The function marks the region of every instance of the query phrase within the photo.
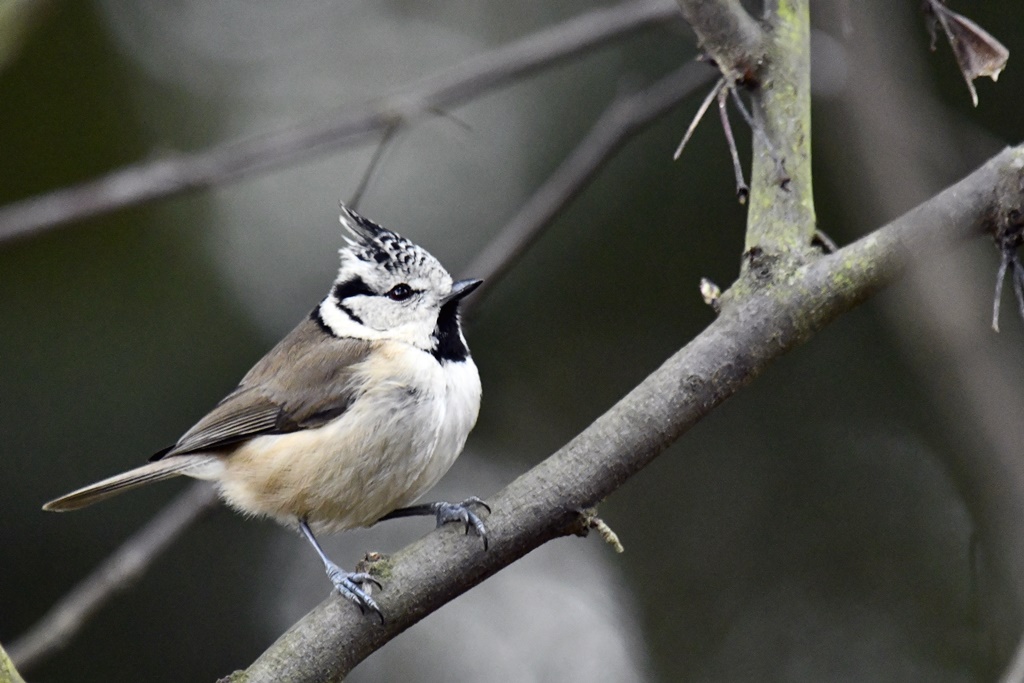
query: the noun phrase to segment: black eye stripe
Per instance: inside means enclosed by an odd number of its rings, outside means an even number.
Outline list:
[[[333,292],[334,297],[339,303],[352,296],[361,295],[367,295],[371,296],[375,294],[360,277],[357,276],[345,281],[337,283],[334,287]]]
[[[347,280],[335,284],[332,293],[341,309],[348,310],[344,305],[346,299],[356,296],[378,296],[379,294],[371,289],[361,277],[355,276]],[[382,295],[394,301],[404,301],[410,298],[418,292],[406,283],[399,283]]]

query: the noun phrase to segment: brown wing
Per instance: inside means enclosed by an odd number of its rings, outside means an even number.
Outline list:
[[[352,386],[353,366],[365,360],[371,348],[370,342],[332,337],[313,321],[308,319],[292,331],[245,375],[238,387],[195,425],[169,450],[155,455],[153,460],[167,456],[209,451],[227,447],[260,435],[286,433],[319,426],[342,414],[356,397],[357,392]]]

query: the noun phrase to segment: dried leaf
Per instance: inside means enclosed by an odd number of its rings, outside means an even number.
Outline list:
[[[1009,55],[1009,50],[990,34],[971,20],[949,9],[939,0],[928,0],[928,7],[933,17],[929,28],[932,34],[932,49],[935,49],[935,39],[934,20],[938,21],[947,37],[969,89],[974,106],[978,106],[978,99],[973,80],[986,75],[995,81],[1006,65]]]

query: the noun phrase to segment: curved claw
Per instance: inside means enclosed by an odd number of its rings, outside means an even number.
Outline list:
[[[492,513],[491,507],[484,501],[478,497],[473,496],[464,500],[460,505],[464,507],[468,507],[474,505],[479,506],[485,509],[488,513]]]
[[[485,502],[476,497],[471,497],[460,503],[437,502],[431,505],[436,516],[438,527],[450,522],[460,522],[465,525],[465,532],[467,536],[472,529],[482,540],[486,551],[488,548],[488,538],[486,528],[479,516],[470,510],[470,506],[481,506],[490,513],[491,509]]]
[[[368,610],[373,612],[380,618],[381,624],[385,623],[382,611],[374,600],[361,586],[368,583],[376,585],[381,590],[382,584],[369,574],[364,572],[346,572],[331,562],[326,568],[326,572],[336,590],[343,596],[358,606],[364,615]]]

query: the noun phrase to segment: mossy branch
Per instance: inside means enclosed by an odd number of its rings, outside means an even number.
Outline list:
[[[0,648],[0,683],[24,683],[23,679],[19,674],[14,665],[1,645]]]
[[[810,30],[809,0],[780,0],[768,8],[769,39],[766,43],[765,61],[755,87],[755,124],[760,128],[752,137],[751,189],[745,248],[746,253],[756,249],[774,256],[783,256],[797,263],[806,256],[816,229],[811,162]]]
[[[795,268],[807,257],[816,228],[811,169],[810,78],[810,33],[809,0],[775,0],[767,3],[763,27],[734,0],[679,0],[683,15],[697,34],[701,49],[715,61],[726,80],[725,87],[749,90],[754,96],[751,179],[745,253],[766,256],[770,260],[788,259]]]

